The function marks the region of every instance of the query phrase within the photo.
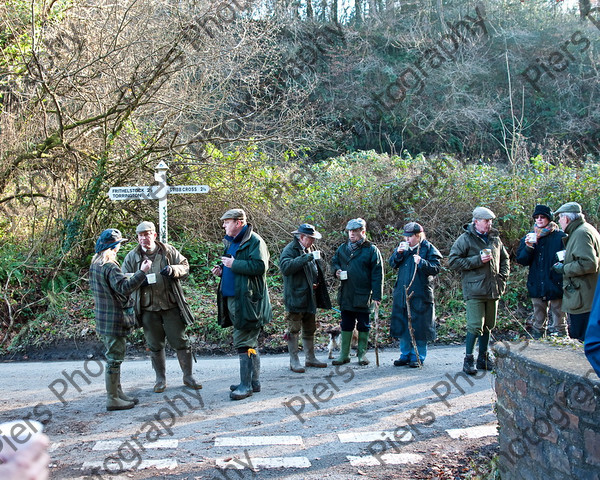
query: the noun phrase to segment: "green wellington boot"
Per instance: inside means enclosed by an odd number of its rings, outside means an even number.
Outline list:
[[[106,409],[109,411],[124,410],[133,408],[135,404],[131,401],[122,400],[119,396],[118,388],[120,376],[120,367],[113,367],[115,366],[106,368],[105,377],[105,382],[107,394]]]
[[[369,331],[365,332],[358,332],[357,356],[358,364],[361,365],[367,365],[371,362],[365,356],[367,351],[368,345],[368,341]]]
[[[350,362],[349,354],[350,350],[350,346],[352,338],[352,331],[341,331],[341,341],[340,354],[338,358],[332,361],[332,365],[342,365]]]
[[[155,384],[152,390],[156,393],[161,393],[165,391],[166,387],[166,357],[165,350],[163,349],[157,352],[151,351],[151,360],[153,368],[155,372],[156,377]]]
[[[183,381],[184,385],[190,388],[198,390],[198,389],[202,389],[202,385],[194,379],[192,371],[193,362],[191,349],[184,349],[182,350],[177,350],[177,355],[180,366],[183,373]]]

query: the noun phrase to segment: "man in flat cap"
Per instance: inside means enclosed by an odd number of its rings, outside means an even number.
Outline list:
[[[461,273],[463,294],[466,304],[467,333],[466,338],[466,353],[463,364],[463,371],[469,375],[476,375],[477,369],[492,370],[494,365],[488,350],[491,330],[495,327],[496,321],[498,300],[505,290],[510,270],[509,257],[496,229],[492,228],[494,213],[486,207],[478,207],[473,210],[472,223],[463,226],[464,231],[454,243],[449,254],[449,268]],[[476,340],[479,339],[479,349],[476,368],[473,353]]]
[[[220,278],[217,296],[219,324],[223,327],[233,326],[233,343],[238,353],[240,365],[240,384],[230,386],[230,399],[235,400],[244,399],[261,390],[259,378],[260,368],[260,360],[258,352],[258,337],[262,326],[271,320],[272,314],[266,279],[269,261],[269,252],[263,239],[253,231],[252,225],[247,223],[246,214],[242,209],[230,209],[221,216],[222,225],[225,231],[224,249],[220,264],[212,269],[212,273]]]
[[[288,326],[287,334],[288,348],[290,356],[290,369],[297,373],[305,373],[305,367],[327,368],[327,363],[319,361],[315,356],[314,347],[314,339],[316,328],[316,308],[331,309],[331,304],[324,276],[320,251],[315,248],[314,242],[323,236],[311,225],[306,223],[301,225],[293,232],[294,238],[284,249],[280,256],[279,266],[283,276],[284,288],[283,294]],[[298,345],[300,332],[302,332],[302,341],[305,354],[305,363],[303,368],[300,364],[298,354]]]
[[[154,393],[162,393],[166,388],[166,366],[165,339],[176,352],[183,375],[183,385],[195,389],[201,389],[202,385],[193,378],[193,358],[190,341],[186,331],[186,326],[194,323],[194,318],[185,299],[180,281],[189,275],[189,261],[172,245],[157,241],[157,234],[154,223],[144,220],[136,228],[138,245],[126,255],[123,265],[123,272],[133,273],[139,269],[144,260],[148,259],[152,261],[152,269],[148,272],[147,280],[143,286],[132,294],[136,315],[143,327],[145,339],[150,350],[151,360],[156,379],[153,389]]]
[[[561,275],[552,270],[552,265],[557,261],[556,253],[564,249],[563,244],[563,239],[566,235],[554,221],[549,206],[537,204],[532,215],[534,222],[533,230],[525,235],[521,240],[516,255],[516,261],[520,264],[529,267],[527,286],[528,292],[533,304],[534,320],[531,332],[534,339],[545,337],[549,310],[552,314],[552,325],[548,324],[548,332],[564,337],[567,333],[566,315],[562,310],[562,302],[563,292],[562,283],[563,279]]]
[[[404,240],[394,251],[389,259],[390,266],[398,271],[393,294],[393,304],[390,322],[390,335],[399,340],[400,348],[400,358],[394,362],[395,367],[406,365],[412,368],[418,367],[424,363],[427,353],[427,342],[435,340],[436,336],[435,323],[435,312],[433,282],[435,276],[439,274],[442,256],[436,247],[425,238],[425,233],[422,226],[415,222],[410,222],[404,226],[403,234]]]
[[[563,275],[563,296],[562,309],[569,314],[569,336],[573,338],[584,341],[597,282],[600,265],[600,235],[596,229],[586,221],[580,205],[574,201],[563,204],[555,213],[559,216],[559,224],[566,234],[564,260],[556,262],[552,267],[555,272]]]
[[[347,224],[348,241],[342,244],[337,250],[331,262],[332,270],[340,281],[337,299],[341,312],[341,346],[340,356],[332,361],[333,365],[341,365],[350,362],[349,354],[353,331],[356,325],[358,333],[357,358],[359,365],[368,365],[369,361],[366,356],[370,326],[370,312],[373,304],[378,308],[383,295],[383,277],[384,269],[381,254],[377,247],[366,238],[366,221],[361,218],[351,219]]]

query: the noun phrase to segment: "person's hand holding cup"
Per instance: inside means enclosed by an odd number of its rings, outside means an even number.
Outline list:
[[[398,252],[401,253],[409,249],[409,245],[408,242],[404,241],[401,241],[397,249]]]
[[[557,258],[559,262],[564,262],[565,258],[565,255],[566,251],[564,250],[560,250],[562,251],[557,251],[556,254]]]
[[[321,252],[319,250],[315,250],[311,252],[312,256],[314,260],[320,260],[321,258]]]
[[[535,232],[531,232],[526,235],[525,243],[529,246],[533,246],[537,241],[537,236]]]
[[[483,263],[487,263],[491,260],[492,256],[492,252],[491,249],[487,248],[480,250],[480,256]]]

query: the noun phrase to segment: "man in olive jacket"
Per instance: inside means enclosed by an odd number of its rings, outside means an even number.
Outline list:
[[[311,224],[302,224],[293,232],[294,238],[284,249],[280,256],[279,266],[283,276],[284,288],[284,301],[287,314],[288,328],[287,335],[290,358],[290,369],[297,373],[305,373],[305,368],[300,365],[298,354],[298,342],[301,329],[305,353],[305,367],[327,368],[327,363],[319,361],[315,356],[314,349],[314,339],[316,328],[316,308],[330,309],[331,305],[323,272],[320,253],[314,246],[315,240],[321,239],[322,235]]]
[[[337,249],[331,263],[332,269],[336,276],[341,281],[337,298],[341,311],[341,339],[340,356],[332,361],[333,365],[340,365],[350,362],[349,353],[352,334],[356,324],[358,335],[357,355],[359,365],[369,365],[366,355],[370,325],[369,320],[371,307],[373,303],[378,307],[383,295],[383,277],[384,269],[381,254],[377,247],[366,239],[366,221],[360,217],[349,221],[346,227],[349,239]]]
[[[496,320],[498,300],[505,290],[510,270],[509,257],[496,229],[492,228],[492,222],[496,215],[489,209],[484,207],[474,208],[472,223],[464,226],[464,232],[454,243],[449,254],[449,268],[461,272],[463,294],[466,304],[467,331],[466,340],[466,353],[462,370],[469,375],[477,374],[473,354],[475,343],[479,337],[479,351],[477,362],[477,369],[493,370],[494,364],[488,353],[490,333],[495,326]]]
[[[186,326],[194,322],[194,318],[184,297],[180,280],[187,278],[189,271],[189,262],[174,246],[157,241],[157,233],[153,222],[145,221],[139,224],[136,229],[139,245],[127,254],[123,263],[123,272],[130,273],[136,272],[145,259],[150,259],[153,263],[146,281],[139,290],[134,291],[132,295],[136,315],[143,327],[144,335],[150,351],[152,364],[156,377],[153,392],[160,393],[166,389],[166,369],[165,338],[176,352],[183,375],[184,386],[200,390],[203,386],[193,378],[193,359],[190,340],[186,332]]]
[[[223,327],[233,326],[233,343],[238,353],[240,364],[240,384],[231,386],[230,399],[240,400],[260,391],[259,373],[260,369],[260,361],[258,353],[258,337],[262,326],[272,319],[272,311],[266,281],[266,276],[270,256],[264,241],[247,222],[245,212],[241,209],[230,209],[221,218],[225,232],[224,243],[225,247],[221,259],[221,264],[212,269],[213,274],[220,277],[220,281],[217,294],[218,314],[219,324]]]
[[[559,215],[559,224],[568,236],[565,240],[566,248],[564,262],[557,262],[552,268],[558,273],[563,274],[563,298],[562,309],[569,314],[569,336],[583,342],[587,328],[600,266],[600,235],[596,229],[586,221],[580,205],[575,202],[567,202],[554,213]]]

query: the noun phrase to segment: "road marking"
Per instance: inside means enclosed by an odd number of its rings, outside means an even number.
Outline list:
[[[388,465],[396,465],[418,463],[422,461],[424,457],[422,455],[407,453],[403,453],[399,454],[389,454],[377,455],[377,459],[374,455],[366,456],[346,456],[352,466],[358,467],[359,466],[379,466],[387,464]]]
[[[261,468],[267,469],[272,468],[307,468],[311,467],[311,463],[307,457],[254,457],[249,459],[247,464],[242,460],[236,461],[235,459],[221,460],[216,460],[217,467],[225,469],[237,469],[252,468],[253,470]]]
[[[177,468],[178,464],[176,460],[172,459],[160,459],[156,460],[145,460],[140,463],[137,467],[133,466],[129,468],[125,468],[124,466],[121,466],[120,471],[124,471],[141,470],[149,468],[164,469],[168,469],[172,470]],[[97,469],[104,470],[104,461],[91,461],[89,462],[85,462],[80,470],[90,470]]]
[[[92,450],[97,451],[116,451],[125,445],[127,441],[116,440],[97,441]],[[142,446],[146,449],[174,449],[178,447],[178,439],[165,439],[163,440],[157,440],[153,442],[145,442]]]
[[[497,436],[498,434],[497,424],[491,424],[487,425],[483,425],[459,429],[450,429],[446,430],[449,435],[454,439],[459,439],[464,438],[473,439],[491,436]]]
[[[406,443],[411,441],[414,437],[410,431],[406,431],[398,438],[395,437],[395,433],[390,431],[377,431],[375,432],[359,432],[339,433],[338,435],[340,443],[363,443],[377,441],[383,441],[386,439],[393,439],[393,441]]]
[[[215,438],[215,446],[251,446],[274,445],[303,445],[303,441],[301,436],[239,436],[237,437],[219,437]]]

